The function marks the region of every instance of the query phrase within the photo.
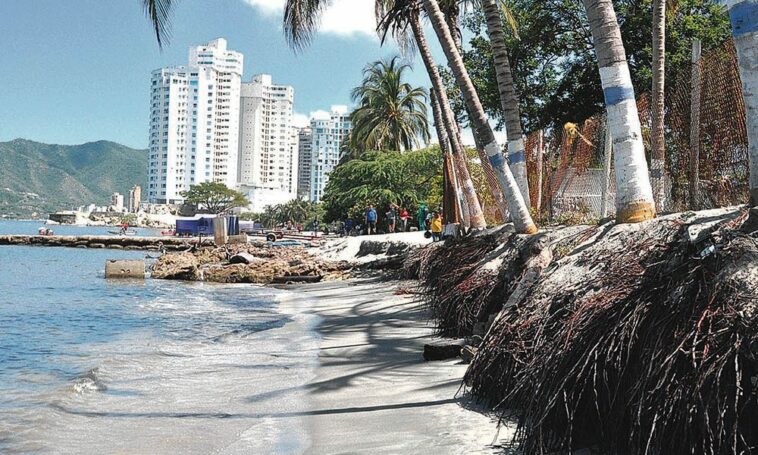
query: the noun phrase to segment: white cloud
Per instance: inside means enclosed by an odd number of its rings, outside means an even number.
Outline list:
[[[310,119],[308,115],[300,113],[294,113],[292,122],[295,127],[302,128],[308,126],[310,123]]]
[[[331,4],[324,12],[319,29],[319,33],[331,34],[339,36],[348,36],[359,35],[376,37],[376,22],[374,14],[374,0],[333,0]],[[283,11],[285,0],[243,0],[249,5],[266,15],[276,15],[280,18]]]
[[[243,0],[248,4],[253,7],[259,10],[263,13],[269,15],[273,15],[282,12],[284,4],[284,0]]]
[[[310,112],[310,118],[312,119],[325,120],[329,120],[331,116],[330,112],[323,110],[319,110],[315,111]]]

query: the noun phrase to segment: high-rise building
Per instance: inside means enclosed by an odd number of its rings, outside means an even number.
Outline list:
[[[117,211],[121,211],[124,207],[124,197],[122,194],[118,193],[113,193],[111,196],[111,203],[110,205]]]
[[[312,153],[312,129],[308,126],[298,129],[298,185],[297,194],[299,198],[310,198],[310,180]]]
[[[239,143],[238,180],[240,190],[246,193],[251,202],[250,210],[261,211],[267,205],[279,204],[294,199],[297,194],[297,136],[292,124],[294,96],[294,89],[290,86],[273,85],[271,75],[260,74],[253,77],[249,83],[243,83],[241,89]]]
[[[243,54],[227,49],[227,42],[223,39],[216,39],[205,45],[189,48],[189,65],[163,68],[153,72],[151,82],[151,107],[150,140],[148,167],[148,200],[152,203],[180,203],[184,200],[180,192],[188,190],[191,185],[209,181],[224,183],[229,187],[235,187],[237,179],[240,88],[243,69]]]
[[[331,113],[327,116],[311,118],[312,139],[310,185],[310,199],[316,202],[320,201],[330,173],[337,165],[341,157],[341,145],[351,129],[347,106],[331,106]]]
[[[129,190],[128,203],[127,208],[130,213],[135,213],[139,211],[140,204],[141,200],[141,185],[134,185],[130,191]]]

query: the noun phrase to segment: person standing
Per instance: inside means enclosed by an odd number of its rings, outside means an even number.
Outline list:
[[[366,210],[365,219],[367,231],[368,236],[376,233],[377,212],[370,203]]]
[[[387,220],[388,229],[388,233],[394,233],[396,225],[396,217],[397,217],[394,205],[390,204],[388,207],[388,210],[385,215]]]
[[[400,213],[401,225],[402,232],[407,232],[408,230],[408,222],[410,218],[410,215],[407,209],[408,208],[403,207]]]
[[[430,224],[431,229],[433,242],[440,241],[442,238],[442,218],[438,212],[434,212]]]
[[[426,226],[426,222],[427,210],[424,202],[422,202],[418,210],[417,215],[418,227],[419,231],[424,231],[427,229]]]

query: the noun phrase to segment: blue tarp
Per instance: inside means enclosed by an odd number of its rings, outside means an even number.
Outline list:
[[[212,236],[214,233],[213,228],[213,224],[215,217],[208,216],[195,219],[177,219],[176,224],[176,233],[179,235],[194,235],[192,236],[203,235]],[[239,235],[239,220],[237,216],[229,216],[227,219],[227,227],[228,235]]]

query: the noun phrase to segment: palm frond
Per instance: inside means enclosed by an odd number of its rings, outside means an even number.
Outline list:
[[[332,0],[287,0],[284,7],[283,26],[285,37],[292,48],[296,50],[301,50],[311,42],[320,25],[321,17],[325,9],[331,5]]]
[[[167,43],[170,38],[170,27],[171,11],[176,0],[142,0],[145,13],[153,27],[159,47],[162,48],[164,43]]]

